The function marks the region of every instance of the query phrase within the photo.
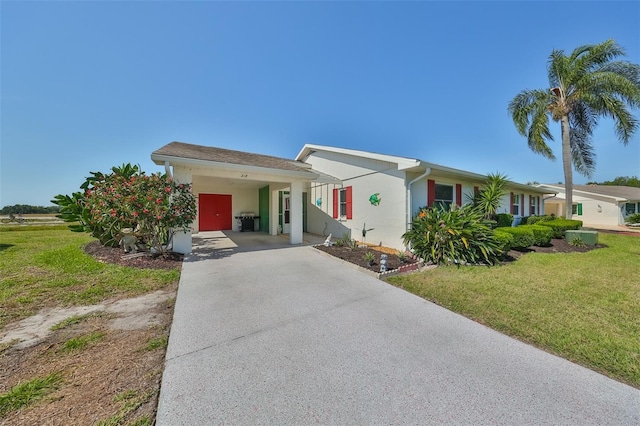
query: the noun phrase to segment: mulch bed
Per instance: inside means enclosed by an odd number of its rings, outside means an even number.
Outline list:
[[[181,268],[183,258],[182,254],[170,252],[162,255],[158,255],[145,252],[143,256],[134,257],[132,258],[128,256],[121,247],[108,247],[101,245],[99,241],[94,241],[84,246],[84,251],[88,254],[101,262],[144,269],[170,269]]]
[[[384,247],[374,246],[370,246],[366,248],[358,247],[352,249],[346,246],[341,246],[335,245],[329,246],[319,245],[314,248],[336,257],[376,273],[380,273],[380,261],[382,253],[387,254],[387,271],[392,271],[406,265],[416,263],[418,260],[409,258],[403,263],[397,255],[398,251]],[[373,252],[375,258],[373,264],[369,265],[365,257],[366,252]]]
[[[600,244],[589,246],[589,245],[581,247],[570,244],[565,239],[552,239],[550,245],[543,247],[533,246],[523,250],[510,250],[504,260],[505,263],[516,260],[523,255],[529,253],[571,253],[578,252],[582,253],[597,249],[606,247],[606,245]]]
[[[353,249],[345,246],[334,245],[330,246],[319,245],[314,247],[319,250],[373,272],[380,273],[380,256],[383,252],[388,255],[387,270],[391,271],[408,264],[416,263],[417,259],[409,259],[406,263],[401,262],[397,254],[397,250],[382,247],[372,246],[365,248],[357,247]],[[593,246],[586,246],[582,247],[571,245],[563,239],[552,239],[551,244],[545,247],[540,247],[534,246],[522,251],[512,250],[503,258],[503,263],[511,263],[527,253],[562,253],[585,252],[600,248],[606,247],[606,245],[600,244]],[[370,266],[365,258],[365,252],[372,251],[375,257],[374,263]]]

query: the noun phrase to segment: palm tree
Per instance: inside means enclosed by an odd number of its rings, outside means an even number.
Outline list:
[[[554,140],[549,128],[549,117],[561,124],[562,154],[565,182],[566,203],[565,218],[572,218],[572,165],[578,173],[590,178],[595,168],[595,157],[591,137],[599,118],[606,117],[613,119],[617,137],[626,146],[638,127],[638,120],[629,111],[640,106],[640,65],[614,59],[624,55],[624,50],[611,39],[599,44],[578,47],[567,57],[562,50],[553,50],[547,64],[550,89],[523,90],[510,101],[508,110],[519,133],[526,137],[531,150],[548,158],[556,159],[547,142]]]

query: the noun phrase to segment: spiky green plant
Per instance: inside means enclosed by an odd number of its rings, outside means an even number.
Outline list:
[[[459,207],[452,205],[449,209],[435,208],[423,208],[413,221],[411,229],[403,235],[404,243],[409,246],[415,255],[435,264],[493,264],[497,262],[501,254],[501,244],[496,241],[491,228],[491,222],[484,218],[483,213],[471,205],[466,205]]]

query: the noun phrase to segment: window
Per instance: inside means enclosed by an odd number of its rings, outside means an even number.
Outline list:
[[[444,208],[448,208],[453,202],[453,186],[449,185],[435,184],[435,197],[434,201],[433,206],[439,206]]]
[[[625,206],[625,211],[627,215],[634,214],[636,213],[636,204],[634,203],[626,203]]]
[[[346,189],[340,189],[339,192],[339,215],[342,216],[346,216],[347,210],[347,194]]]
[[[352,219],[352,188],[353,187],[349,186],[344,188],[333,188],[333,217],[337,219],[340,218]]]
[[[520,214],[520,194],[512,194],[512,209],[511,213],[515,216],[519,216]]]
[[[572,215],[577,215],[581,216],[582,214],[582,203],[577,203],[579,204],[573,204],[572,207]]]
[[[532,195],[529,196],[530,202],[530,216],[539,214],[538,213],[537,210],[537,197],[531,196]]]

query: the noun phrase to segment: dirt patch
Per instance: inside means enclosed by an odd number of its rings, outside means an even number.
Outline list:
[[[177,288],[175,283],[161,290],[134,298],[109,301],[96,305],[65,309],[49,308],[41,311],[36,315],[6,326],[0,333],[0,394],[7,392],[16,384],[54,373],[62,373],[63,380],[58,389],[37,403],[10,413],[0,419],[0,424],[15,425],[91,425],[103,421],[112,421],[108,424],[127,424],[135,420],[148,419],[150,424],[154,423],[161,378]],[[160,256],[145,256],[132,259],[123,258],[122,249],[103,247],[93,242],[86,247],[86,252],[103,262],[141,268],[163,269],[180,268],[182,261],[182,255]],[[99,336],[83,348],[70,349],[69,342],[84,336]],[[84,316],[80,321],[54,331],[50,328],[66,318]]]
[[[164,319],[154,310],[156,306],[174,297],[173,293],[166,291],[157,291],[139,297],[109,302],[101,304],[86,306],[79,306],[67,308],[50,308],[44,309],[37,314],[15,323],[10,324],[4,329],[0,339],[0,344],[8,344],[12,342],[18,342],[11,345],[17,349],[23,349],[34,345],[44,340],[53,333],[52,327],[69,318],[99,313],[107,313],[116,316],[105,326],[112,330],[135,330],[162,324]]]

